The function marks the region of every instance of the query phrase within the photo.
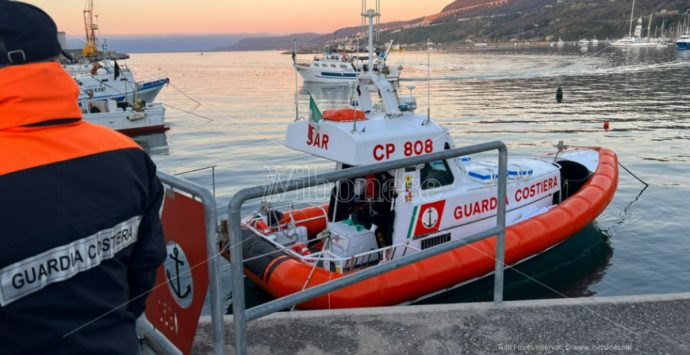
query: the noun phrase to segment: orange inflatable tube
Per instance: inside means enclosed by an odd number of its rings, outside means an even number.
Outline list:
[[[323,309],[386,306],[404,303],[488,274],[494,271],[494,263],[496,238],[492,237],[409,265],[332,292],[299,305],[303,309]],[[599,166],[589,180],[577,193],[545,213],[506,228],[505,264],[513,264],[539,253],[562,242],[588,225],[605,209],[612,199],[617,187],[618,177],[617,157],[612,151],[599,147]],[[271,260],[270,265],[258,275],[245,266],[245,273],[254,282],[277,298],[342,277],[343,274],[332,272],[280,255]],[[317,220],[318,228],[325,229],[325,220]],[[296,216],[301,211],[293,211]]]

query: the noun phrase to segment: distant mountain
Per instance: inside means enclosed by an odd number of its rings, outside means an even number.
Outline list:
[[[311,42],[315,39],[323,36],[322,34],[310,33],[300,33],[283,36],[257,37],[245,38],[232,45],[217,47],[217,50],[234,51],[251,51],[274,50],[288,50],[293,48],[294,41],[296,40],[300,43]]]
[[[105,42],[108,49],[128,53],[157,52],[183,52],[208,51],[213,50],[221,46],[226,46],[234,44],[247,37],[257,36],[257,34],[211,34],[189,35],[102,35],[99,39],[99,47]],[[71,48],[81,48],[84,44],[84,38],[69,36],[67,45]]]
[[[362,26],[354,26],[338,29],[332,33],[327,34],[305,33],[294,34],[283,36],[245,38],[232,45],[221,47],[217,50],[238,51],[284,50],[292,50],[294,44],[294,40],[297,40],[299,48],[304,48],[319,49],[331,41],[353,36],[362,31]],[[392,30],[421,21],[422,17],[408,21],[400,21],[381,24],[381,31]]]

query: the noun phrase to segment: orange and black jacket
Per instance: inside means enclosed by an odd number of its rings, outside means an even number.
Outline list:
[[[77,103],[78,88],[72,78],[56,63],[36,63],[0,68],[0,354],[134,354],[138,352],[134,321],[143,312],[145,297],[154,284],[155,270],[163,261],[166,255],[159,214],[164,190],[155,175],[155,165],[141,148],[129,138],[111,130],[84,121]]]

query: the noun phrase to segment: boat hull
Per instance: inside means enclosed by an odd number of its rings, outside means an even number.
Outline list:
[[[676,48],[679,50],[690,50],[690,42],[677,42],[676,44]]]
[[[357,72],[351,71],[327,71],[312,67],[300,65],[295,65],[295,68],[305,82],[326,83],[354,83],[358,80],[358,76]],[[390,68],[390,73],[385,77],[390,81],[398,81],[400,76],[401,69],[398,67]]]
[[[357,72],[343,72],[327,71],[319,70],[314,68],[301,66],[295,66],[296,69],[305,82],[309,82],[332,83],[344,83],[355,82],[357,79]]]
[[[619,43],[613,42],[611,45],[615,47],[621,47],[638,48],[655,47],[657,43],[650,42],[632,43],[622,42],[624,43]]]
[[[117,90],[107,87],[102,91],[90,91],[88,89],[82,89],[79,99],[82,100],[91,100],[95,101],[100,100],[106,100],[125,101],[133,103],[137,97],[148,103],[154,102],[156,98],[165,85],[169,84],[169,79],[165,78],[147,82],[139,83],[138,82],[136,91],[131,89],[127,90]]]
[[[298,305],[303,309],[323,309],[386,306],[410,302],[477,279],[494,272],[496,237],[491,237],[394,270],[338,290]],[[513,265],[543,252],[564,241],[588,225],[602,212],[612,199],[617,187],[618,174],[616,154],[609,150],[598,147],[599,164],[591,177],[576,194],[542,214],[506,228],[505,264]],[[283,255],[266,253],[268,244],[247,243],[248,238],[245,242],[245,256],[268,255],[245,264],[245,274],[274,297],[281,297],[334,280],[345,275],[328,271]]]
[[[153,104],[146,107],[145,112],[137,113],[130,111],[107,112],[99,113],[90,113],[84,114],[84,120],[96,124],[104,126],[128,135],[137,135],[164,132],[168,129],[165,123],[165,108],[159,104]]]

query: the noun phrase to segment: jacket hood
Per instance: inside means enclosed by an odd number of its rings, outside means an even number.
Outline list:
[[[0,130],[31,125],[53,120],[66,119],[82,119],[82,114],[78,104],[79,88],[69,74],[56,61],[10,66],[0,69]]]

